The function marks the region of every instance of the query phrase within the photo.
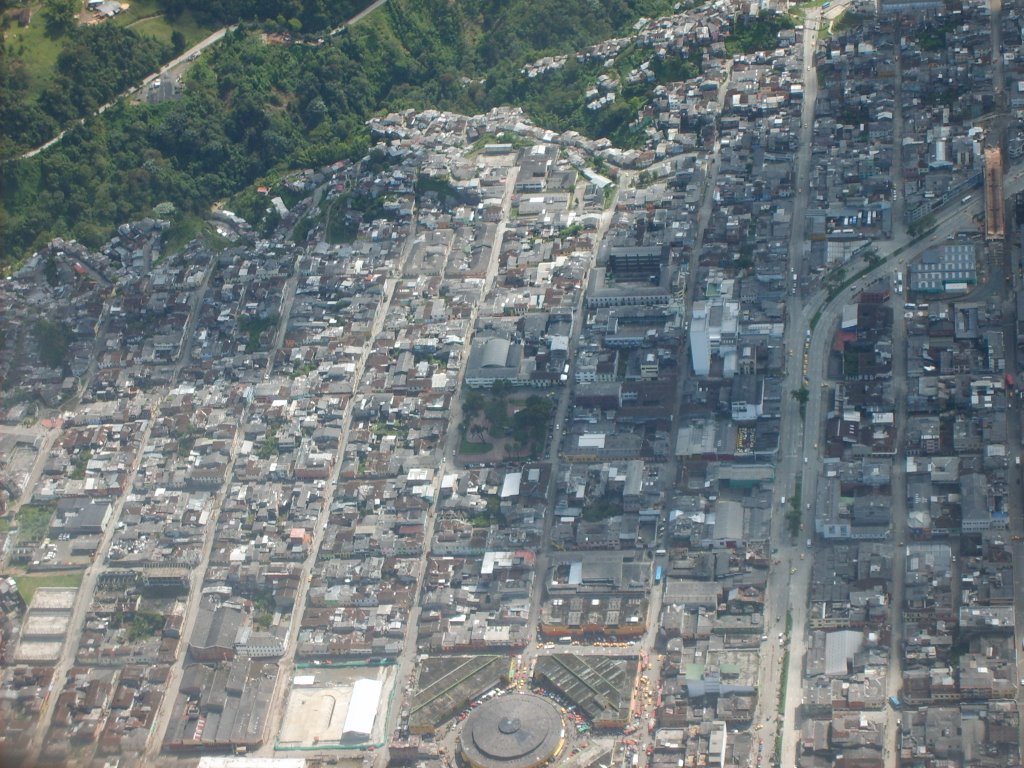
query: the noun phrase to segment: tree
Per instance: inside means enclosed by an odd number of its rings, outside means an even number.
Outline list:
[[[171,39],[171,44],[175,55],[181,54],[186,49],[186,39],[184,35],[181,31],[176,29],[172,32]]]
[[[76,16],[80,8],[80,0],[45,0],[42,10],[45,26],[45,33],[52,38],[57,38],[70,33],[76,26]]]

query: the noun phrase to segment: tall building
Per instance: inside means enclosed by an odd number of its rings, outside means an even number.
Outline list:
[[[706,376],[710,374],[712,356],[717,355],[722,359],[722,377],[730,378],[735,374],[737,367],[737,351],[739,306],[739,302],[718,298],[705,301],[694,302],[689,332],[692,364],[697,376]]]

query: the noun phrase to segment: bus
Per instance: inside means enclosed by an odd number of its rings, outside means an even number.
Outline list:
[[[662,579],[663,573],[663,568],[661,565],[657,565],[655,572],[655,584],[660,584]]]

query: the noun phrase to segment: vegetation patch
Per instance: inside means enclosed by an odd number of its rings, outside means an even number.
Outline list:
[[[778,34],[781,30],[795,28],[795,21],[787,15],[766,11],[762,11],[755,17],[737,16],[733,22],[732,34],[724,44],[729,55],[748,54],[760,51],[771,51],[778,47]]]
[[[15,518],[18,530],[18,544],[36,543],[41,541],[47,534],[51,520],[56,508],[50,504],[41,505],[31,504],[25,504],[18,511]]]
[[[556,78],[528,79],[520,71],[524,64],[546,55],[568,53],[624,32],[642,15],[655,15],[672,7],[664,1],[580,0],[390,0],[376,12],[318,45],[316,36],[303,45],[265,44],[263,34],[243,25],[205,53],[190,67],[181,99],[153,106],[119,103],[77,128],[46,153],[8,164],[1,182],[0,249],[4,260],[17,260],[58,234],[97,248],[109,237],[117,224],[148,214],[156,203],[168,201],[185,214],[201,215],[210,205],[287,168],[312,167],[365,154],[370,140],[365,120],[384,111],[431,106],[474,114],[502,104],[520,104],[538,123],[554,129],[572,128],[628,145],[639,142],[640,127],[629,127],[649,85],[625,90],[613,104],[597,111],[585,110],[583,87],[598,71],[571,60]],[[70,119],[87,114],[148,74],[172,53],[170,44],[110,23],[78,30],[54,65],[57,74],[36,100],[22,88],[0,88],[0,124],[5,125],[3,157],[42,143]],[[366,5],[365,1],[298,0],[285,12],[281,4],[219,0],[159,0],[159,9],[172,26],[190,12],[196,24],[213,26],[250,19],[271,27],[310,32],[327,28]],[[331,218],[328,236],[335,243],[352,236],[353,221]],[[231,207],[240,216],[267,216],[264,203],[251,196],[252,208]],[[666,62],[665,67],[690,70],[692,61]]]
[[[493,443],[483,442],[472,442],[464,437],[461,439],[459,452],[463,455],[483,455],[489,453],[493,447]]]
[[[252,315],[243,315],[239,317],[238,323],[240,332],[246,336],[246,352],[254,352],[263,348],[265,344],[264,334],[277,326],[279,318],[275,313],[266,316]]]
[[[40,588],[63,588],[80,587],[84,573],[83,571],[74,571],[43,574],[21,575],[14,576],[19,591],[26,604],[30,603],[36,590]]]
[[[38,318],[33,325],[33,332],[37,345],[37,351],[43,363],[48,367],[63,369],[68,361],[69,347],[72,333],[70,328],[66,323],[53,321],[43,318]]]

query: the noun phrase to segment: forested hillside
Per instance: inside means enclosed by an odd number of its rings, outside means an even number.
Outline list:
[[[55,235],[72,236],[88,244],[100,244],[118,222],[149,213],[155,204],[169,200],[181,213],[198,212],[277,168],[315,165],[364,152],[369,140],[363,122],[375,112],[399,108],[435,106],[472,112],[501,103],[519,103],[551,128],[573,127],[598,135],[611,135],[629,118],[630,102],[597,118],[582,113],[581,77],[593,75],[572,63],[557,78],[542,85],[518,74],[523,63],[551,53],[567,52],[621,32],[639,17],[665,12],[671,5],[665,0],[389,0],[380,10],[323,44],[267,45],[256,27],[243,25],[197,62],[188,77],[183,99],[153,107],[122,104],[90,120],[45,154],[3,166],[3,208],[0,212],[0,252],[14,260]],[[251,0],[241,3],[192,0],[160,0],[169,11],[203,12],[222,22],[232,21],[230,8],[275,26],[296,17],[299,26],[323,22],[327,0]]]

